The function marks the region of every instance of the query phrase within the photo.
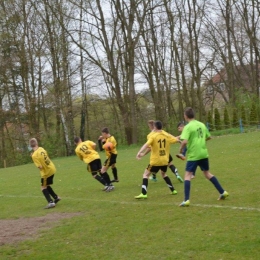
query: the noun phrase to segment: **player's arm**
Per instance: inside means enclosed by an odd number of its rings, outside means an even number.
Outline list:
[[[182,140],[180,147],[180,153],[183,153],[184,149],[186,146],[188,142],[188,140]]]
[[[99,150],[101,151],[105,150],[103,149],[103,145],[105,142],[105,138],[104,140],[102,136],[99,136],[98,141]]]
[[[181,143],[180,136],[178,137],[172,136],[174,135],[169,134],[170,136],[170,143],[172,144],[177,143]]]
[[[149,144],[145,143],[141,148],[137,154],[136,158],[139,159],[143,156],[144,156],[144,153],[143,152],[147,150],[148,147],[149,149]]]
[[[41,164],[39,159],[33,158],[34,163],[39,170],[41,170],[43,168]]]

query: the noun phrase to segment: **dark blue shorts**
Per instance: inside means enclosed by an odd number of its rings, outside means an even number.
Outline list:
[[[186,169],[185,170],[189,172],[195,172],[197,167],[199,166],[202,171],[208,171],[209,169],[209,162],[208,158],[203,158],[205,159],[201,159],[196,161],[187,161],[186,165]]]

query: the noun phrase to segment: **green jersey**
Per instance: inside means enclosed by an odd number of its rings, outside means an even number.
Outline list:
[[[187,146],[187,160],[190,161],[196,161],[201,159],[208,158],[208,151],[206,145],[206,139],[211,136],[207,128],[204,124],[199,121],[195,120],[191,120],[184,128],[181,135],[180,139],[182,140],[186,140],[188,141]]]

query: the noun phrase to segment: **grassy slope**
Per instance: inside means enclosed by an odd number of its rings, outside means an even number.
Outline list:
[[[41,216],[55,212],[81,212],[82,215],[69,219],[63,220],[53,228],[49,230],[42,231],[37,239],[24,241],[17,245],[6,245],[0,247],[1,259],[118,259],[229,259],[257,259],[260,245],[259,204],[259,171],[258,162],[260,142],[260,133],[251,133],[215,138],[208,143],[212,173],[216,175],[225,189],[229,190],[230,196],[226,201],[220,202],[216,200],[218,195],[211,183],[204,179],[198,169],[196,179],[192,180],[191,203],[190,208],[179,208],[178,204],[183,200],[183,185],[177,182],[170,171],[168,173],[179,193],[175,196],[170,195],[169,191],[164,182],[158,175],[158,183],[149,183],[148,199],[144,201],[135,201],[134,196],[139,194],[141,190],[142,173],[148,162],[148,157],[138,161],[134,158],[138,149],[135,147],[119,150],[118,163],[118,169],[120,180],[114,192],[106,193],[101,191],[102,186],[92,178],[90,174],[86,172],[85,165],[75,157],[54,159],[58,171],[55,177],[54,188],[63,199],[55,209],[47,210],[41,209],[46,203],[39,189],[39,174],[33,164],[0,170],[0,219],[7,219],[25,217]],[[176,158],[175,163],[182,175],[185,163]],[[172,156],[177,152],[179,146],[175,145],[172,149]]]

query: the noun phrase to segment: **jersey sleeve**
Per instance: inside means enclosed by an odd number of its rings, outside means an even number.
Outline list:
[[[171,144],[178,143],[179,142],[178,138],[174,136],[169,134],[169,141]]]

